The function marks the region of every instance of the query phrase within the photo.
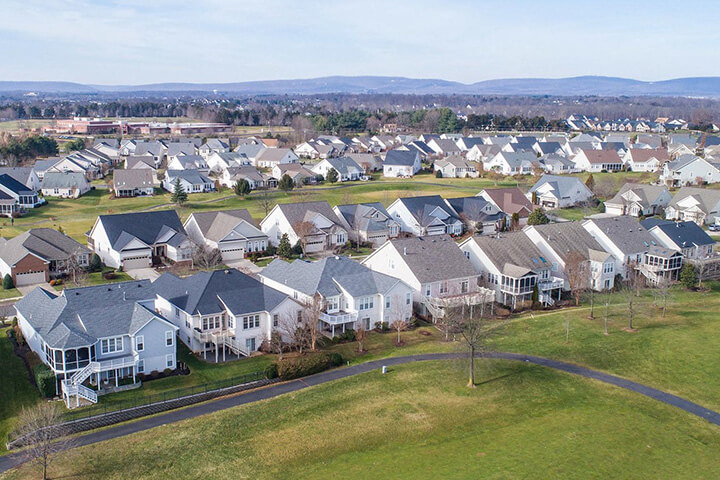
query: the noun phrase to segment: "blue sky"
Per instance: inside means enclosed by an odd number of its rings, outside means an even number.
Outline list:
[[[0,0],[0,80],[53,80],[103,84],[134,84],[168,82],[227,82],[272,79],[305,78],[329,75],[394,75],[421,78],[440,78],[470,83],[478,80],[518,77],[558,77],[582,75],[622,76],[644,80],[659,80],[678,77],[720,75],[717,50],[720,45],[720,2],[702,1],[684,5],[675,1],[508,1],[286,0],[143,0],[114,1],[94,0]]]

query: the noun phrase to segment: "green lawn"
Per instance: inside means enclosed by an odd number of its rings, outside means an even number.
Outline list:
[[[29,381],[27,371],[21,359],[14,354],[12,342],[7,336],[8,328],[0,328],[0,455],[5,451],[5,440],[9,432],[14,428],[18,414],[22,407],[32,405],[41,399],[38,391]]]
[[[720,466],[720,430],[697,418],[633,393],[536,366],[496,361],[478,367],[480,385],[475,390],[466,389],[464,362],[432,362],[395,367],[386,376],[373,372],[255,404],[240,407],[61,454],[49,472],[53,478],[165,479],[170,478],[347,479],[528,478],[714,478]],[[28,466],[8,474],[7,479],[35,478],[36,472]]]
[[[4,289],[0,288],[0,300],[19,297],[23,295],[15,288],[8,289]]]

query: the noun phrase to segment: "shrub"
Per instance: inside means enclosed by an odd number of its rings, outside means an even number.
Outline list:
[[[98,255],[96,254],[98,253],[93,253],[90,260],[89,265],[89,267],[90,271],[94,272],[99,271],[102,269],[102,261]]]
[[[14,286],[12,278],[9,274],[6,274],[3,279],[3,283],[2,283],[4,291],[5,290],[9,290],[13,288],[14,288]]]
[[[328,355],[331,366],[336,367],[342,365],[344,362],[343,358],[341,354],[336,352],[333,352],[329,354]]]
[[[111,271],[107,272],[106,272],[102,275],[104,279],[109,280],[115,279],[117,276],[117,274],[115,272]]]
[[[264,372],[267,379],[273,379],[278,378],[278,364],[276,363],[271,363],[265,368]]]
[[[441,170],[437,170],[435,173],[436,178],[443,178],[443,175]]]
[[[17,322],[17,321],[16,317],[13,321],[12,325],[12,329],[13,335],[17,344],[21,347],[25,344],[25,340],[21,329]]]
[[[55,279],[51,279],[53,280],[50,280],[49,284],[52,286],[55,286],[57,282]]]
[[[286,357],[277,363],[278,375],[280,379],[287,380],[297,378],[314,374],[326,370],[332,366],[330,355],[326,354],[308,354],[303,356],[293,357]]]
[[[172,369],[168,368],[167,368],[162,372],[166,375],[170,375],[172,373]]]
[[[47,398],[53,398],[56,394],[55,376],[48,366],[42,363],[35,366],[34,371],[34,375],[37,387],[42,395]]]
[[[346,330],[344,333],[340,334],[337,338],[341,341],[346,341],[351,342],[355,341],[355,331],[353,330]]]

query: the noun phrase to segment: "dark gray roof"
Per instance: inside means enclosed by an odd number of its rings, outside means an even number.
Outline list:
[[[201,173],[196,169],[187,169],[183,170],[167,170],[166,173],[169,182],[172,183],[178,178],[182,179],[193,185],[206,184],[214,184],[213,180],[212,180]]]
[[[122,169],[118,169],[114,171],[113,180],[114,187],[117,189],[143,189],[155,186],[154,185],[153,170],[147,169],[132,169],[128,170]]]
[[[33,167],[4,167],[0,169],[0,175],[8,174],[8,175],[18,182],[24,185],[30,190],[29,180],[31,175],[33,171]]]
[[[61,294],[51,293],[39,287],[16,303],[15,307],[52,348],[68,348],[93,345],[99,338],[133,333],[153,317],[163,318],[152,311],[152,300],[154,296],[154,289],[148,280],[134,281],[64,290]]]
[[[150,169],[155,169],[155,163],[152,157],[147,155],[129,155],[126,160],[126,169],[135,169],[140,164],[146,165],[152,168]]]
[[[556,197],[560,199],[571,195],[572,190],[577,189],[586,194],[588,199],[594,195],[579,177],[556,175],[545,174],[530,188],[529,193],[536,192],[538,188],[546,184],[550,184],[556,193]]]
[[[355,160],[349,157],[339,157],[335,158],[329,158],[325,160],[340,174],[343,175],[349,175],[352,168],[355,171],[363,172],[363,168],[355,162]]]
[[[286,285],[309,296],[319,293],[324,297],[339,295],[344,288],[353,297],[385,293],[396,284],[399,280],[384,274],[376,272],[346,257],[329,257],[315,262],[310,262],[299,260],[289,263],[279,259],[274,260],[261,272],[261,276]]]
[[[649,218],[640,223],[652,234],[654,229],[658,229],[670,238],[677,248],[687,248],[694,245],[697,246],[714,245],[715,241],[708,233],[695,223],[691,221],[679,222],[675,222],[667,220],[652,221],[656,219]]]
[[[26,231],[19,235],[4,242],[0,247],[0,256],[10,267],[29,253],[33,254],[46,261],[57,260],[66,260],[74,255],[78,254],[89,253],[87,248],[69,237],[56,230],[47,228],[37,228]]]
[[[313,202],[304,202],[294,203],[278,204],[278,208],[281,210],[291,226],[309,219],[307,217],[309,213],[318,213],[340,226],[341,222],[327,201],[315,201]]]
[[[0,185],[10,190],[18,195],[29,195],[35,193],[26,186],[26,185],[18,181],[10,175],[6,173],[2,173],[4,174],[0,174]]]
[[[199,314],[204,315],[218,313],[224,311],[223,303],[235,315],[267,311],[271,311],[288,297],[284,294],[263,284],[257,280],[234,269],[209,272],[201,272],[185,278],[180,278],[168,273],[162,275],[154,282],[153,286],[158,296],[165,299],[182,310],[193,315]]]
[[[148,154],[158,157],[162,155],[164,150],[164,146],[160,142],[156,141],[141,141],[136,143],[136,147],[134,153],[136,155],[143,155]]]
[[[185,231],[177,214],[174,210],[163,210],[159,211],[142,212],[108,215],[99,215],[98,220],[104,227],[109,240],[115,250],[119,250],[134,237],[149,245],[155,244],[161,236],[170,231],[185,235]]]
[[[505,215],[485,199],[481,197],[474,196],[470,197],[450,198],[445,200],[456,211],[461,218],[465,217],[469,222],[485,222],[500,221]]]
[[[410,213],[418,222],[421,226],[427,226],[437,221],[436,217],[432,215],[435,210],[439,208],[449,215],[449,219],[443,220],[446,224],[460,221],[456,213],[444,200],[440,195],[429,195],[431,196],[409,197],[399,198],[398,201],[404,205]]]
[[[473,277],[477,276],[475,269],[458,246],[449,235],[433,235],[435,236],[397,238],[389,240],[389,244],[396,249],[402,259],[413,273],[420,283],[427,283],[453,279]]]
[[[178,142],[172,142],[168,144],[167,156],[186,155],[195,155],[197,152],[197,148],[193,143],[187,142],[180,143]]]
[[[268,237],[262,231],[258,229],[253,219],[247,209],[236,209],[231,210],[200,212],[195,212],[191,215],[195,220],[201,232],[205,238],[214,241],[219,241],[226,237],[231,231],[235,230],[245,238]]]
[[[391,150],[388,151],[384,160],[384,165],[401,166],[413,166],[417,157],[419,152],[411,151]]]
[[[351,230],[358,229],[365,232],[382,231],[387,229],[387,220],[392,220],[390,215],[381,203],[378,202],[374,203],[338,205],[336,207],[342,217],[347,223]]]

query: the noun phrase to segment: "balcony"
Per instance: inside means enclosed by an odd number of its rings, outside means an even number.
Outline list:
[[[564,282],[562,278],[555,277],[551,277],[547,279],[540,280],[538,284],[538,288],[540,292],[546,292],[551,290],[560,289],[564,287]]]
[[[340,312],[332,313],[321,312],[318,319],[330,325],[340,325],[357,321],[358,316],[358,312],[344,312]]]

